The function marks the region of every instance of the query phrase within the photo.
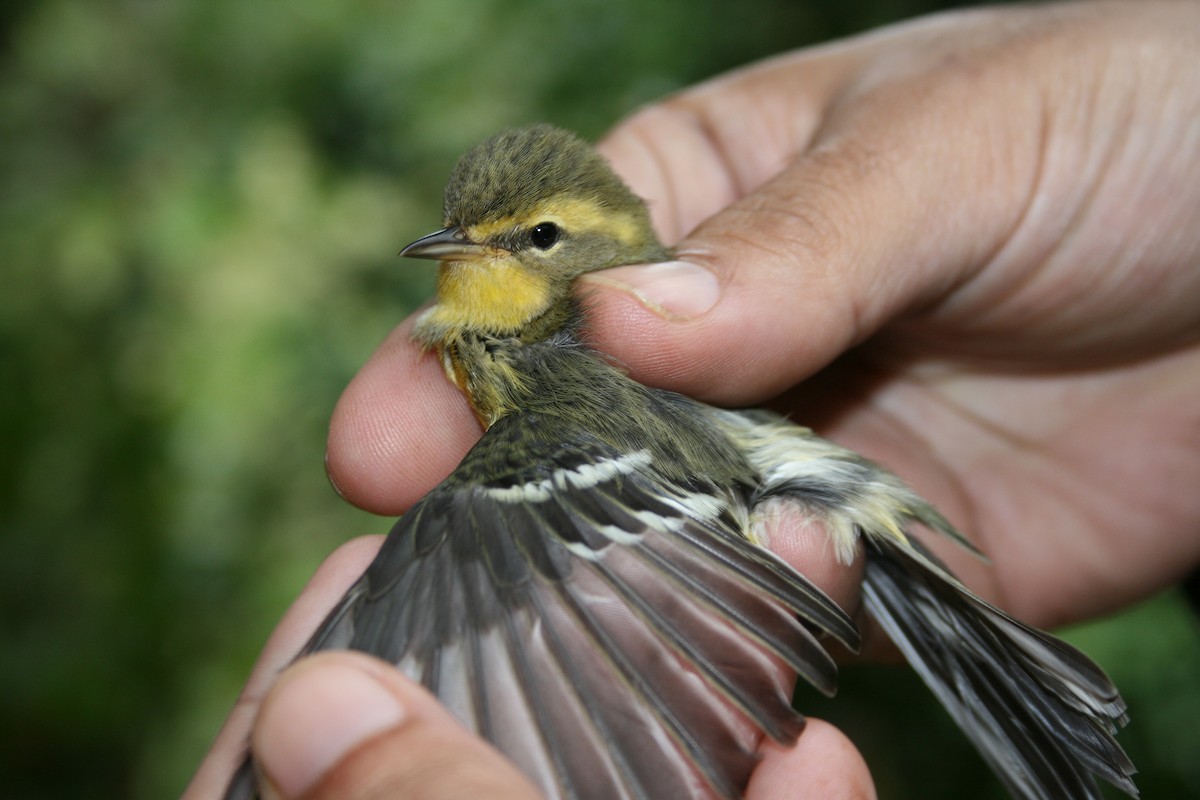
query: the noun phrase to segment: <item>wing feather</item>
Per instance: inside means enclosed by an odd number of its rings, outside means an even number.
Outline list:
[[[527,620],[518,628],[516,615],[505,615],[499,624],[512,672],[525,707],[529,713],[529,723],[520,727],[525,729],[524,742],[535,740],[537,747],[513,747],[505,739],[505,735],[513,726],[508,726],[504,732],[497,732],[500,746],[523,767],[531,760],[541,761],[540,768],[533,771],[544,785],[552,783],[559,788],[563,797],[574,798],[579,796],[567,768],[566,760],[561,741],[555,736],[551,721],[552,717],[547,701],[548,697],[557,695],[555,682],[546,680],[546,670],[537,670],[532,663],[528,651],[528,629]]]
[[[572,719],[569,711],[564,709],[558,728],[574,727],[576,736],[569,739],[577,759],[584,761],[582,771],[592,778],[584,784],[593,788],[583,794],[598,798],[627,797],[633,800],[652,800],[654,796],[647,787],[645,776],[639,774],[636,763],[626,753],[627,748],[614,748],[607,745],[620,739],[619,731],[612,723],[614,707],[595,686],[596,663],[589,661],[590,667],[580,663],[581,648],[571,645],[572,638],[580,635],[577,628],[548,597],[546,590],[532,593],[532,602],[535,614],[542,621],[541,634],[547,654],[561,674],[580,712]],[[622,719],[636,718],[637,709],[616,708]],[[630,695],[622,692],[614,699],[629,703]],[[609,674],[605,671],[601,677],[607,682]]]
[[[632,549],[632,552],[704,604],[707,610],[735,625],[745,636],[767,648],[816,688],[831,697],[835,692],[837,672],[835,663],[809,630],[802,625],[794,614],[774,601],[770,601],[740,581],[731,581],[708,564],[678,547],[666,536]],[[782,741],[789,737],[772,734],[773,738]],[[763,724],[764,730],[773,731],[774,727]],[[754,715],[762,724],[761,715]]]
[[[758,759],[756,747],[763,733],[783,742],[794,741],[804,722],[790,707],[793,668],[826,692],[832,692],[836,670],[812,631],[857,644],[855,626],[837,606],[789,566],[747,541],[747,491],[698,483],[680,487],[655,469],[649,452],[621,453],[582,434],[564,435],[525,420],[493,426],[455,473],[397,522],[372,565],[319,629],[303,652],[350,646],[389,660],[436,695],[455,716],[505,753],[552,798],[655,800],[671,797],[739,798]]]
[[[1094,774],[1136,797],[1132,764],[1112,735],[1125,720],[1124,705],[1112,684],[1087,657],[1062,642],[1024,625],[968,591],[916,542],[900,542],[879,537],[868,540],[869,554],[863,592],[866,606],[1015,796],[1046,800],[1061,797],[1102,798]]]
[[[689,602],[672,603],[672,621],[649,599],[624,579],[620,571],[600,562],[593,567],[628,605],[682,661],[698,672],[709,684],[759,725],[768,735],[779,741],[793,741],[802,728],[802,718],[791,712],[787,695],[780,697],[770,684],[760,681],[739,685],[739,679],[744,679],[743,669],[732,668],[732,659],[719,663],[713,656],[722,652],[745,646],[731,626],[705,609]],[[770,674],[770,664],[763,664],[763,673]],[[689,631],[687,636],[681,635],[680,628]]]
[[[857,651],[861,644],[858,630],[841,609],[806,579],[797,580],[798,573],[771,553],[736,535],[723,534],[713,535],[711,531],[692,528],[682,528],[671,543],[686,546],[703,555],[714,565],[744,578],[747,582],[795,612],[819,630],[835,638],[849,649]]]
[[[569,584],[556,584],[563,608],[575,618],[590,640],[595,657],[605,661],[621,686],[634,695],[639,706],[652,712],[652,726],[665,735],[659,737],[684,754],[710,786],[723,797],[739,797],[739,790],[725,771],[717,767],[713,760],[728,753],[752,757],[732,738],[730,721],[710,699],[695,691],[692,677],[678,672],[678,663],[655,635],[608,592],[596,586],[595,575],[579,575]],[[579,596],[585,587],[592,596],[585,604]],[[612,746],[629,747],[622,731],[622,740]],[[672,695],[684,697],[684,702],[672,702]],[[710,742],[700,742],[698,735],[708,736]],[[600,596],[606,602],[596,602]]]

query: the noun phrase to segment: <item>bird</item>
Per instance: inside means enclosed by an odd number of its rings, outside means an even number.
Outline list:
[[[669,391],[642,385],[587,341],[587,308],[574,289],[578,276],[608,267],[668,260],[646,207],[591,145],[569,132],[543,124],[502,131],[461,156],[445,188],[443,227],[403,248],[402,256],[437,260],[436,301],[416,322],[414,336],[468,400],[484,433],[451,474],[397,521],[375,559],[329,614],[299,655],[346,647],[379,656],[428,689],[464,724],[509,757],[550,798],[651,800],[743,796],[763,736],[788,744],[803,734],[804,718],[791,706],[796,675],[829,696],[836,690],[837,669],[827,644],[859,649],[860,630],[834,601],[765,546],[764,511],[778,502],[821,524],[840,563],[864,558],[863,603],[1015,798],[1100,798],[1099,778],[1136,797],[1133,765],[1114,737],[1127,720],[1126,704],[1106,674],[1079,650],[1016,619],[971,592],[910,531],[920,526],[978,552],[939,512],[888,470],[770,411],[718,408]],[[249,754],[229,787],[229,798],[254,797],[258,786]]]

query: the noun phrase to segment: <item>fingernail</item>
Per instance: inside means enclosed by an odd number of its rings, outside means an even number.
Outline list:
[[[347,499],[342,489],[336,481],[330,468],[330,457],[328,449],[324,456],[324,466],[327,479],[337,495],[344,500]]]
[[[667,319],[690,320],[705,314],[715,306],[720,296],[720,284],[714,272],[693,263],[682,260],[646,265],[623,266],[584,275],[584,280],[612,287],[628,293],[655,313]]]
[[[367,672],[348,666],[329,664],[298,667],[291,675],[286,673],[264,706],[253,736],[254,755],[273,790],[283,797],[298,797],[311,788],[340,760],[364,742],[400,724],[406,714],[396,697]]]

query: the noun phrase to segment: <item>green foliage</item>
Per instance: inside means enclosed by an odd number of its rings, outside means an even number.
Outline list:
[[[423,0],[401,4],[307,0],[285,4],[206,0],[10,3],[0,15],[0,446],[0,621],[0,715],[10,733],[0,760],[6,797],[161,797],[179,793],[217,730],[267,633],[323,556],[352,535],[386,530],[388,523],[349,508],[328,487],[322,467],[325,426],[339,392],[376,343],[431,290],[430,269],[394,260],[399,247],[438,224],[441,185],[458,153],[501,127],[544,119],[594,136],[639,105],[730,66],[924,10],[937,3],[671,0],[662,3]],[[1133,746],[1163,797],[1200,791],[1187,731],[1199,708],[1195,632],[1179,609],[1164,602],[1081,635],[1121,679],[1134,705]],[[903,796],[899,786],[926,786],[946,765],[946,757],[903,730],[876,743],[870,725],[912,721],[894,695],[851,686],[831,711],[861,736],[887,797]],[[945,777],[945,797],[995,785],[977,767]]]

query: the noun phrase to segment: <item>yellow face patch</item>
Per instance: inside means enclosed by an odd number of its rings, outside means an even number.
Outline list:
[[[417,337],[428,344],[446,341],[457,332],[472,330],[498,334],[517,334],[562,299],[567,276],[555,273],[555,258],[561,243],[542,250],[535,248],[516,254],[489,244],[517,229],[527,229],[544,222],[551,222],[559,226],[568,236],[593,233],[632,248],[643,246],[646,233],[641,219],[629,211],[616,211],[592,199],[560,197],[542,203],[519,217],[512,215],[461,228],[465,239],[483,246],[478,256],[442,261],[437,280],[438,304],[423,317],[416,332]]]
[[[547,309],[552,300],[548,279],[523,267],[510,253],[498,250],[476,259],[444,262],[438,271],[437,284],[438,304],[430,312],[429,324],[450,329],[479,329],[495,332],[516,332]]]

